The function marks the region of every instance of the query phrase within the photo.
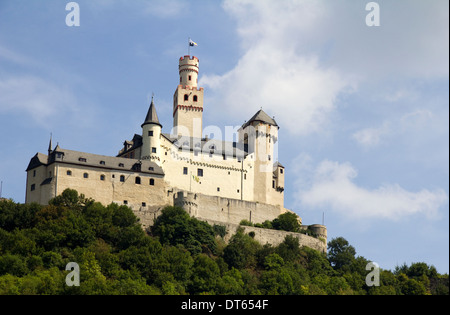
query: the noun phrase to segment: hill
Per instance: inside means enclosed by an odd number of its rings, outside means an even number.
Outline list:
[[[279,246],[261,245],[249,235],[239,230],[227,244],[221,239],[222,229],[191,217],[182,209],[175,207],[166,207],[149,233],[144,232],[134,214],[128,207],[112,204],[105,206],[72,190],[66,190],[46,206],[34,204],[20,204],[7,200],[0,201],[0,295],[38,294],[64,295],[73,294],[96,295],[175,295],[182,294],[251,295],[329,295],[342,294],[365,295],[449,295],[449,276],[438,274],[434,267],[422,262],[396,267],[394,271],[380,270],[380,285],[368,287],[365,282],[368,272],[365,267],[370,261],[356,254],[355,250],[343,237],[329,241],[327,255],[305,247],[300,247],[297,239],[288,236]],[[73,261],[79,266],[80,286],[70,286],[66,285],[66,265]]]

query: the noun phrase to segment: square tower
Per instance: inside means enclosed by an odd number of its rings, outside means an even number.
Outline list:
[[[198,81],[199,61],[197,57],[184,56],[179,59],[179,72],[180,82],[174,94],[173,101],[173,135],[188,137],[201,138],[202,134],[203,97],[204,93],[204,88],[197,88]]]

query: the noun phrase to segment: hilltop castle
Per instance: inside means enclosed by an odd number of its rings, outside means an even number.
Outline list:
[[[203,134],[204,89],[198,87],[199,61],[197,57],[185,56],[179,59],[179,82],[173,97],[173,127],[171,133],[163,133],[153,98],[141,127],[143,133],[134,135],[132,139],[124,142],[117,156],[105,156],[63,149],[58,144],[54,149],[50,140],[48,154],[37,153],[31,160],[27,168],[26,203],[36,202],[44,205],[67,188],[73,189],[104,204],[114,203],[128,205],[140,219],[144,228],[150,226],[166,205],[179,205],[193,216],[214,223],[227,225],[231,231],[244,219],[255,223],[271,220],[290,210],[284,208],[284,185],[285,169],[275,158],[275,146],[278,140],[278,123],[261,109],[243,125],[233,130],[234,141],[210,138]],[[321,225],[313,225],[309,228],[326,240],[326,228]],[[322,241],[311,246],[324,251]],[[270,236],[268,241],[275,242]]]

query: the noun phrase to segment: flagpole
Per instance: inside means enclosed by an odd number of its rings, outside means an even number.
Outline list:
[[[190,36],[188,39],[188,54],[190,57]]]

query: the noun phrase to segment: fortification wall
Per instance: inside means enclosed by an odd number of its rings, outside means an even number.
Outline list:
[[[290,235],[299,239],[300,246],[305,246],[316,250],[320,252],[326,253],[327,250],[326,239],[322,240],[317,238],[300,233],[289,232],[285,231],[276,230],[247,226],[242,226],[238,224],[227,223],[201,218],[197,218],[207,222],[212,225],[216,224],[219,225],[225,226],[227,233],[224,238],[224,241],[228,243],[232,236],[237,232],[238,228],[243,228],[245,233],[254,232],[254,239],[260,243],[264,245],[269,244],[276,246],[283,242],[286,236]]]
[[[325,226],[319,225],[301,226],[305,229],[309,228],[314,233],[320,237],[318,238],[299,233],[245,226],[238,225],[244,219],[248,220],[254,223],[261,223],[266,220],[272,220],[282,213],[289,210],[270,205],[238,200],[205,195],[192,193],[184,191],[173,191],[173,205],[181,207],[192,216],[200,220],[205,221],[212,225],[216,224],[226,227],[226,234],[224,238],[225,242],[228,242],[232,236],[236,233],[239,227],[243,228],[245,233],[253,232],[255,240],[263,244],[269,244],[276,246],[283,242],[287,235],[291,235],[299,239],[300,245],[309,247],[322,252],[326,252],[327,248],[327,231]],[[143,228],[147,229],[154,224],[154,220],[160,215],[164,206],[149,206],[145,207],[132,207],[135,214],[140,220]]]
[[[179,206],[186,210],[190,215],[199,218],[229,223],[238,224],[243,220],[247,220],[254,223],[261,223],[267,220],[272,220],[288,210],[284,209],[283,207],[254,202],[235,199],[225,198],[217,196],[211,196],[183,191],[178,191],[174,193],[174,205]]]

